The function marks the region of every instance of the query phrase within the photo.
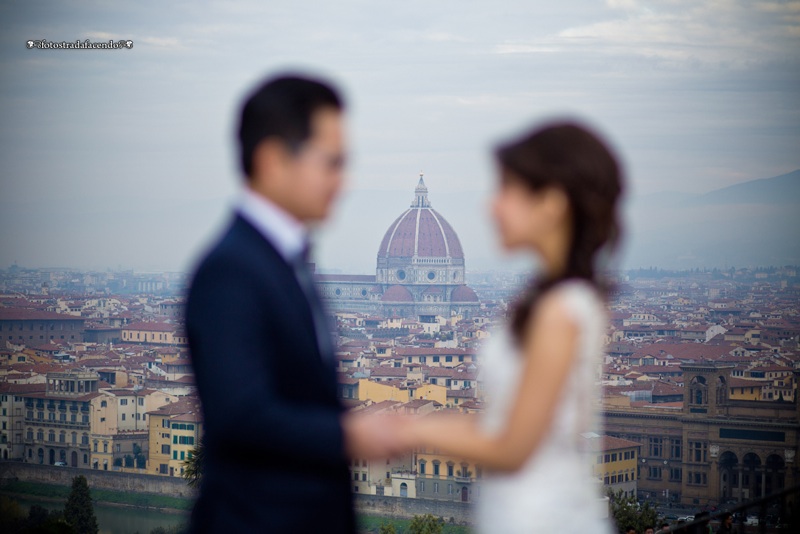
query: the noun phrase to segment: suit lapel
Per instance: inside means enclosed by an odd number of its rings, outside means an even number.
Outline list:
[[[244,218],[237,214],[234,223],[233,231],[241,233],[248,241],[252,241],[264,257],[264,262],[270,266],[265,272],[265,276],[273,275],[279,277],[281,290],[287,293],[289,301],[296,303],[296,309],[301,318],[303,329],[313,341],[315,356],[332,370],[333,366],[334,354],[323,357],[319,349],[320,345],[317,335],[312,308],[313,304],[308,300],[312,298],[317,299],[316,304],[322,307],[318,294],[315,290],[311,296],[307,296],[297,279],[294,267],[285,260],[269,240]]]

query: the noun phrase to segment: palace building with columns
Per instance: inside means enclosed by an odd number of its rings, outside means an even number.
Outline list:
[[[732,400],[729,394],[730,375],[733,365],[707,361],[680,365],[684,374],[685,394],[682,406],[657,407],[652,405],[632,407],[606,405],[604,411],[607,434],[641,443],[637,480],[640,497],[692,505],[717,505],[729,502],[742,502],[769,495],[800,483],[796,454],[800,437],[800,405],[797,400],[776,401]],[[800,371],[796,370],[791,380],[800,381]]]

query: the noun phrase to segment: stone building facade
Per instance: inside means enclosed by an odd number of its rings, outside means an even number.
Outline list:
[[[607,434],[641,443],[641,452],[638,467],[638,489],[641,497],[693,505],[715,505],[733,501],[740,502],[768,495],[800,483],[800,476],[795,458],[800,437],[800,406],[796,400],[774,402],[733,400],[729,399],[729,384],[732,365],[705,362],[682,365],[686,390],[682,407],[650,408],[606,407],[605,412]],[[795,371],[794,380],[798,380],[799,371]]]

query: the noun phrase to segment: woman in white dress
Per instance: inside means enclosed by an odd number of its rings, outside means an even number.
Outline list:
[[[407,423],[406,437],[411,445],[424,446],[473,461],[487,471],[478,497],[477,528],[481,533],[580,532],[612,532],[601,496],[601,485],[592,477],[590,455],[585,453],[588,432],[594,430],[595,371],[602,352],[601,339],[605,325],[603,294],[596,272],[598,256],[615,245],[619,232],[617,205],[623,187],[618,163],[603,142],[586,128],[573,124],[554,124],[535,130],[497,149],[501,180],[492,208],[504,249],[533,251],[539,258],[542,271],[516,305],[508,330],[493,337],[484,355],[483,369],[487,408],[482,417],[452,416],[430,416]]]

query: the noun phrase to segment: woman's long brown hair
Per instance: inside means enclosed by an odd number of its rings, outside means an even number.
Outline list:
[[[615,157],[601,139],[585,127],[572,123],[558,123],[539,128],[498,148],[496,156],[503,171],[503,180],[515,180],[533,192],[537,192],[550,187],[560,188],[568,198],[572,220],[572,236],[565,269],[555,277],[544,277],[534,280],[515,306],[511,321],[511,328],[518,342],[524,342],[526,326],[541,295],[560,282],[574,278],[586,280],[599,289],[604,286],[598,279],[597,266],[599,254],[605,250],[611,251],[615,248],[621,233],[617,210],[623,188],[620,168]]]

